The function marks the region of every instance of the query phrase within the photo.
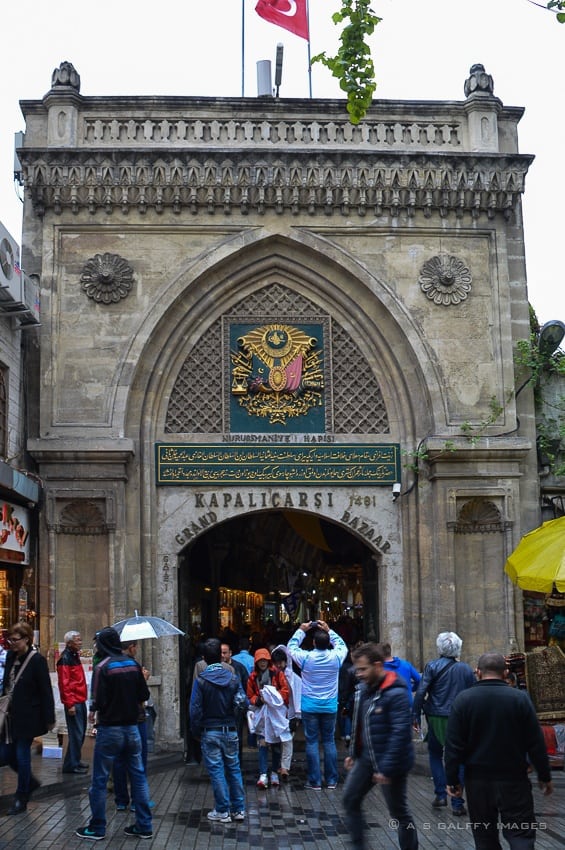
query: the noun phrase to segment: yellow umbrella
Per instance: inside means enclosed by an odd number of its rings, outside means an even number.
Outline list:
[[[525,590],[547,593],[552,593],[554,584],[559,592],[565,592],[565,516],[544,523],[524,536],[514,551],[506,561],[505,570],[514,583]]]

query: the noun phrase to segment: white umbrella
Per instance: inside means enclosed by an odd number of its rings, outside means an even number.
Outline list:
[[[138,615],[137,609],[134,617],[125,619],[116,623],[112,626],[119,634],[122,642],[131,641],[142,639],[155,638],[171,635],[182,635],[185,633],[169,622],[159,617]]]

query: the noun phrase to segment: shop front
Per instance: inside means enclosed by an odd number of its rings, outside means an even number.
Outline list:
[[[4,661],[6,653],[6,635],[12,624],[19,620],[28,622],[37,630],[38,589],[36,563],[36,507],[40,492],[38,484],[0,461],[0,687],[3,679]],[[39,644],[39,633],[35,630],[35,642]]]

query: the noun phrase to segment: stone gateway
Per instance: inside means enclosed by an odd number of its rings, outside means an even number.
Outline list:
[[[41,644],[52,646],[71,618],[84,635],[139,611],[176,622],[188,635],[179,643],[168,638],[143,646],[151,658],[162,743],[177,743],[186,709],[183,689],[189,639],[199,631],[252,631],[271,621],[283,627],[297,612],[362,622],[365,637],[385,639],[417,665],[428,656],[437,633],[447,628],[461,633],[468,658],[493,647],[505,652],[523,645],[521,599],[502,571],[507,555],[538,516],[534,405],[529,388],[521,393],[513,357],[517,342],[530,336],[520,195],[533,157],[519,153],[517,131],[522,109],[504,105],[494,94],[492,78],[474,65],[462,101],[375,101],[361,125],[349,124],[342,101],[179,97],[83,97],[76,69],[64,62],[44,99],[21,102],[27,126],[20,156],[25,190],[22,263],[41,283],[41,315],[30,376],[34,416],[28,447],[38,464],[46,495],[39,540]],[[159,484],[156,449],[164,444],[215,452],[197,483],[173,478]],[[375,446],[397,454],[393,471],[366,471]],[[222,461],[220,449],[263,451],[260,469],[246,460]]]

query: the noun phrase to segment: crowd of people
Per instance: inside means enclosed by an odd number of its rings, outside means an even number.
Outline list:
[[[431,808],[451,807],[453,816],[469,815],[477,850],[499,850],[500,831],[514,850],[533,850],[536,829],[529,773],[535,771],[544,794],[552,793],[551,775],[543,734],[528,693],[508,685],[506,658],[493,651],[480,656],[475,670],[460,660],[462,641],[454,632],[443,632],[437,636],[437,656],[425,665],[422,675],[410,662],[392,655],[390,644],[358,641],[352,646],[324,620],[302,622],[285,642],[251,645],[231,633],[204,640],[191,671],[187,716],[194,756],[203,762],[210,779],[215,807],[206,814],[210,822],[228,823],[246,820],[246,798],[241,766],[244,739],[257,759],[257,788],[261,791],[287,781],[292,771],[294,734],[301,723],[306,747],[306,791],[336,790],[341,779],[335,733],[338,728],[347,747],[342,802],[352,850],[363,850],[368,845],[362,810],[364,799],[374,786],[380,789],[391,819],[396,821],[399,850],[418,850],[418,831],[409,806],[408,776],[414,762],[414,734],[420,733],[422,713],[426,717],[427,741],[434,792]],[[90,694],[80,658],[81,636],[75,630],[65,634],[65,649],[57,664],[57,677],[69,736],[62,769],[66,773],[86,773],[90,767],[80,759],[87,723],[97,724],[89,796],[91,816],[87,825],[75,831],[79,837],[95,841],[105,838],[108,783],[113,773],[116,808],[135,812],[135,821],[123,833],[139,839],[153,838],[152,807],[147,778],[146,706],[149,700],[148,673],[137,661],[135,641],[123,643],[115,629],[108,627],[97,632]],[[18,622],[9,630],[2,700],[10,702],[0,727],[0,760],[17,772],[17,789],[8,815],[25,813],[29,799],[39,783],[31,771],[31,742],[55,727],[55,706],[47,661],[34,647],[30,624]]]

